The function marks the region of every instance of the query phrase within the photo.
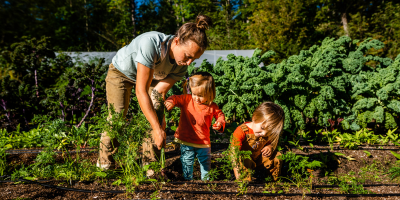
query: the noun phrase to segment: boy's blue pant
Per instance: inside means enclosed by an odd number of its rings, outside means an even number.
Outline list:
[[[181,155],[180,159],[182,163],[183,173],[184,179],[187,180],[193,180],[193,167],[195,155],[196,153],[199,163],[200,163],[201,177],[202,180],[209,180],[208,176],[207,176],[211,168],[211,148],[197,148],[181,144],[180,147],[181,151]]]

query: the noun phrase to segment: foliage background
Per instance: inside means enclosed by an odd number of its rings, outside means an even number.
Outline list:
[[[201,69],[214,73],[217,77],[218,93],[217,103],[223,106],[231,121],[241,122],[247,119],[257,103],[266,100],[274,101],[285,107],[287,116],[286,127],[295,126],[302,129],[311,124],[326,127],[341,121],[345,129],[359,129],[374,120],[386,128],[393,128],[397,124],[398,102],[395,97],[398,93],[398,62],[400,30],[400,5],[399,1],[331,0],[269,0],[265,1],[251,0],[218,0],[214,1],[198,0],[84,0],[50,1],[38,0],[2,1],[0,3],[0,16],[4,23],[0,30],[0,77],[1,81],[0,100],[1,120],[3,127],[16,127],[19,123],[23,127],[29,124],[34,114],[50,115],[64,120],[71,124],[78,124],[94,116],[105,102],[104,86],[107,64],[96,60],[86,63],[78,62],[72,63],[71,58],[62,54],[55,56],[54,51],[116,51],[127,44],[139,34],[149,31],[158,31],[173,35],[183,23],[193,22],[199,13],[209,15],[215,24],[208,32],[211,50],[260,48],[252,58],[230,56],[228,61],[220,61],[214,66],[204,62]],[[167,115],[174,125],[180,112],[174,112]],[[178,95],[183,91],[178,83],[171,91]],[[257,68],[261,61],[266,67]]]
[[[208,15],[213,19],[214,25],[208,32],[211,44],[210,50],[231,49],[251,49],[260,48],[264,51],[272,50],[276,52],[274,58],[280,60],[284,59],[316,44],[320,44],[325,37],[333,37],[348,36],[352,39],[364,40],[370,38],[378,39],[387,45],[377,53],[393,59],[399,54],[400,26],[400,2],[393,0],[267,0],[217,0],[213,1],[203,0],[70,0],[63,1],[47,0],[22,0],[16,1],[0,0],[0,17],[3,23],[0,29],[0,48],[8,47],[13,43],[22,41],[22,37],[34,38],[50,37],[50,41],[56,49],[67,51],[116,51],[127,44],[139,34],[149,31],[158,31],[168,34],[173,34],[184,23],[194,21],[197,15],[201,13]]]

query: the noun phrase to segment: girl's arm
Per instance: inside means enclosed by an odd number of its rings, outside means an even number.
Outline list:
[[[185,103],[187,100],[187,95],[173,95],[169,97],[165,102],[166,107],[170,106],[171,108],[171,109],[176,106],[177,107],[182,107]],[[169,108],[168,110],[170,110]]]
[[[165,142],[166,136],[165,132],[162,128],[162,126],[159,122],[152,104],[152,101],[148,93],[149,87],[153,77],[154,69],[149,68],[145,66],[140,63],[137,63],[136,94],[141,109],[151,126],[154,131],[153,136],[154,141],[158,148],[160,150]]]
[[[225,125],[225,116],[221,109],[217,108],[219,107],[217,105],[216,108],[213,114],[213,115],[216,120],[215,124],[213,125],[213,129],[217,130],[222,133],[224,131]]]

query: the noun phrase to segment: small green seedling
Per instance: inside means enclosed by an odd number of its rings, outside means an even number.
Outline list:
[[[390,151],[396,158],[400,160],[400,154],[397,153],[393,151]],[[397,162],[399,162],[398,160]]]
[[[340,156],[345,158],[350,161],[354,161],[357,160],[352,157],[352,155],[348,156],[345,155],[345,154],[337,152],[333,153],[337,156]]]
[[[391,180],[392,180],[400,176],[400,167],[396,166],[395,166],[391,168],[390,168],[388,172],[384,174],[390,174],[390,176]]]
[[[116,185],[119,186],[122,182],[121,178],[120,180],[119,178],[118,180],[113,182],[112,185]]]
[[[367,157],[372,157],[371,153],[370,152],[365,150],[366,151],[362,151],[366,154]]]

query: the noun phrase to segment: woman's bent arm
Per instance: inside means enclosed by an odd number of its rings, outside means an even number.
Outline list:
[[[154,141],[160,151],[160,149],[165,143],[166,135],[163,129],[161,124],[159,124],[152,102],[148,93],[148,90],[152,81],[154,70],[149,68],[145,66],[138,62],[137,67],[136,89],[135,89],[139,104],[142,111],[149,122],[153,130],[153,137]]]

